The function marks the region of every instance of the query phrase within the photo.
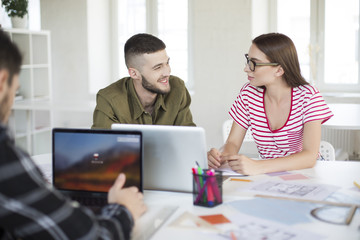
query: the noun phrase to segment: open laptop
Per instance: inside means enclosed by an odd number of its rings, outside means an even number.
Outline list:
[[[154,125],[120,124],[113,124],[111,129],[132,130],[137,130],[142,132],[144,145],[144,164],[143,179],[144,189],[165,190],[171,191],[192,192],[192,168],[195,166],[197,161],[202,168],[207,168],[207,161],[205,133],[204,129],[200,127],[172,126]]]
[[[52,160],[53,168],[53,185],[62,192],[82,204],[96,211],[107,203],[107,193],[117,177],[121,172],[125,173],[126,177],[125,187],[130,186],[137,186],[142,192],[142,132],[136,131],[102,130],[53,128],[53,146]]]

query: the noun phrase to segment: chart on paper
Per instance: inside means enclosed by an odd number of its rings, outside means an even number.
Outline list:
[[[240,191],[247,190],[259,194],[286,197],[303,199],[316,200],[322,200],[324,199],[334,192],[340,188],[338,187],[329,185],[321,184],[308,184],[300,182],[295,182],[273,181],[264,181],[260,182],[257,182],[248,186],[249,187],[240,189]]]

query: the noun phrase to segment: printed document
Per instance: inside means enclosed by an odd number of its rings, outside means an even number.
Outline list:
[[[304,199],[311,200],[319,200],[319,201],[323,200],[331,194],[339,189],[339,187],[330,185],[320,184],[315,184],[298,182],[268,180],[267,181],[255,182],[251,184],[244,188],[238,189],[241,191],[248,191],[253,192],[256,194],[268,195],[273,196],[283,197]]]

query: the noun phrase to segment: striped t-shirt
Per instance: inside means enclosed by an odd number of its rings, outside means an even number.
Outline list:
[[[234,121],[245,129],[251,128],[252,135],[257,146],[259,154],[261,159],[284,157],[302,151],[303,139],[303,134],[304,124],[311,121],[322,120],[322,124],[334,115],[333,114],[316,88],[310,85],[299,86],[292,89],[291,108],[290,113],[286,122],[280,129],[275,130],[271,130],[265,111],[264,102],[265,89],[253,86],[247,83],[241,89],[239,94],[229,112]]]

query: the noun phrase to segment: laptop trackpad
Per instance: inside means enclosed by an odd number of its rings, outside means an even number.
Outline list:
[[[176,210],[179,206],[174,206],[168,205],[170,206],[158,205],[148,205],[148,209],[146,213],[139,219],[137,221],[133,230],[131,238],[133,240],[141,240],[150,239],[150,238],[170,217]]]

